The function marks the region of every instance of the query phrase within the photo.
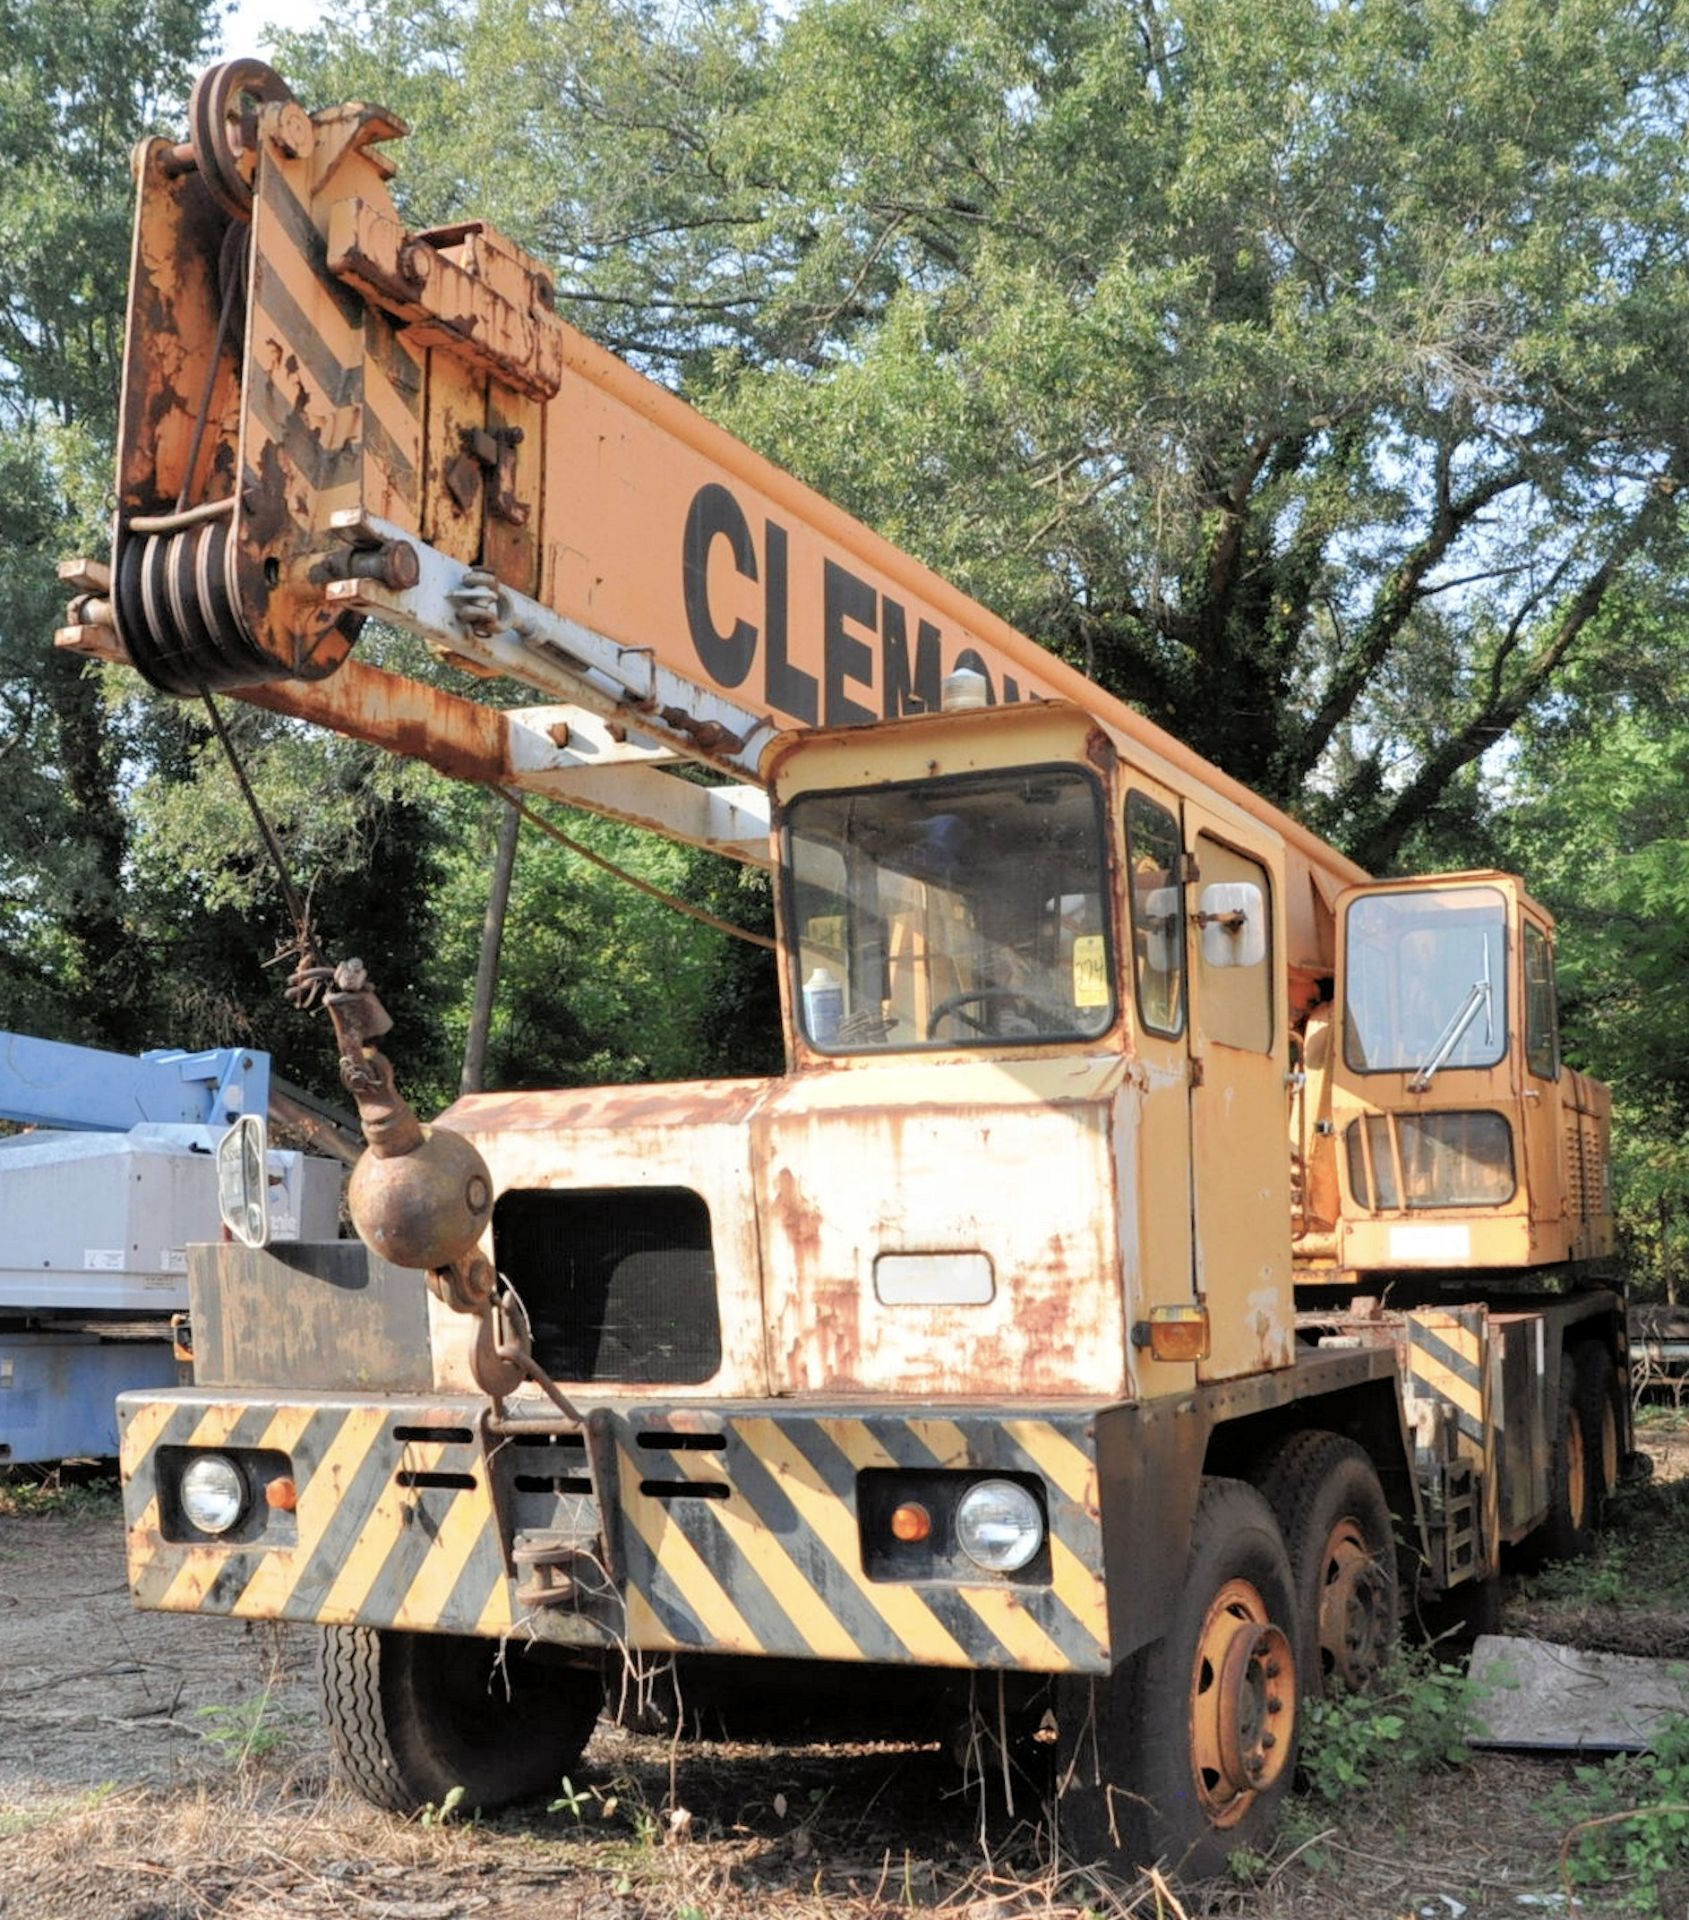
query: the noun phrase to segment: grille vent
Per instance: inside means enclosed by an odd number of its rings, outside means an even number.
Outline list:
[[[534,1356],[559,1381],[663,1385],[699,1385],[713,1378],[722,1364],[719,1314],[708,1208],[699,1194],[681,1188],[586,1190],[517,1189],[501,1194],[494,1212],[494,1248],[498,1269],[516,1289],[531,1316]]]

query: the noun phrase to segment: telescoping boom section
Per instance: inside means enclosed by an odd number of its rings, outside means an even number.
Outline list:
[[[1581,1545],[1618,1473],[1625,1437],[1619,1302],[1589,1276],[1606,1247],[1604,1092],[1558,1062],[1548,917],[1504,874],[1377,882],[1305,829],[565,324],[548,270],[481,223],[409,231],[388,194],[393,116],[359,103],[308,114],[269,68],[237,60],[195,89],[190,140],[142,146],[112,564],[68,567],[81,592],[60,644],[129,663],[166,693],[223,694],[372,741],[467,780],[603,812],[773,869],[787,1073],[769,1080],[466,1096],[428,1127],[405,1106],[377,1044],[390,1025],[356,962],[299,976],[327,1005],[370,1146],[351,1183],[358,1242],[206,1246],[191,1256],[195,1384],[123,1402],[131,1583],[142,1606],[319,1623],[329,1717],[344,1768],[372,1800],[412,1808],[460,1787],[483,1806],[549,1787],[574,1764],[618,1663],[677,1662],[684,1707],[811,1727],[841,1702],[883,1725],[970,1714],[992,1674],[991,1732],[1058,1755],[1065,1833],[1083,1850],[1211,1868],[1264,1827],[1292,1778],[1300,1703],[1376,1670],[1405,1602],[1482,1591],[1513,1544]],[[374,663],[370,620],[419,634],[460,677],[443,686]],[[474,697],[494,675],[522,689],[515,706]]]

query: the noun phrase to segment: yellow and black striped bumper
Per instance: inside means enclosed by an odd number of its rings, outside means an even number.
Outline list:
[[[706,1410],[623,1403],[600,1411],[614,1484],[600,1513],[580,1443],[494,1434],[483,1425],[484,1403],[301,1395],[290,1401],[206,1388],[120,1400],[131,1585],[140,1607],[489,1635],[521,1631],[572,1644],[990,1669],[1105,1672],[1112,1666],[1095,1443],[1096,1408],[958,1408],[941,1414],[768,1402]],[[1023,1576],[995,1577],[948,1563],[891,1574],[866,1551],[864,1489],[953,1474],[1010,1476],[1035,1489],[1048,1519],[1048,1549]],[[256,1502],[251,1518],[215,1542],[193,1533],[173,1497],[185,1455],[199,1449],[233,1449],[294,1485],[291,1513]],[[523,1540],[554,1538],[561,1522],[590,1536],[602,1575],[564,1604],[525,1606],[518,1597]]]

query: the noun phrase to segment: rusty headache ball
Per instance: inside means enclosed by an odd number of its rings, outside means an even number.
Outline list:
[[[409,1153],[386,1157],[366,1150],[351,1174],[348,1198],[352,1221],[361,1238],[383,1258],[400,1267],[430,1270],[449,1266],[472,1251],[487,1225],[492,1206],[492,1180],[484,1159],[473,1144],[454,1131],[424,1125],[422,1143]]]

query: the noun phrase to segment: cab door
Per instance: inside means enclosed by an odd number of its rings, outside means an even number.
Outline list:
[[[1189,864],[1185,897],[1190,1005],[1190,1104],[1196,1286],[1210,1313],[1210,1356],[1197,1367],[1203,1380],[1233,1377],[1290,1365],[1293,1358],[1294,1320],[1291,1269],[1290,1175],[1282,909],[1269,845],[1246,846],[1247,830],[1186,802],[1185,831]]]
[[[1191,1306],[1195,1297],[1192,1238],[1189,1024],[1187,958],[1183,903],[1184,833],[1178,796],[1128,767],[1123,770],[1128,919],[1123,985],[1139,1068],[1134,1092],[1122,1097],[1137,1118],[1136,1153],[1130,1128],[1119,1123],[1122,1245],[1137,1250],[1139,1270],[1128,1290],[1135,1318],[1147,1320],[1156,1307]],[[1161,1361],[1146,1367],[1139,1353],[1140,1392],[1159,1394],[1190,1390],[1196,1376],[1191,1363]],[[1127,1211],[1127,1196],[1135,1192],[1135,1222]],[[1135,1187],[1128,1171],[1136,1164]]]

